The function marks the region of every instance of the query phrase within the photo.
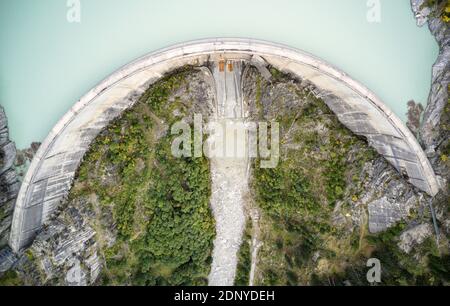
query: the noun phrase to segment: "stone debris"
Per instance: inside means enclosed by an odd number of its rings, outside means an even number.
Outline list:
[[[400,236],[400,240],[397,246],[406,253],[410,253],[414,246],[422,244],[425,240],[433,235],[433,229],[431,225],[427,223],[421,224],[414,227],[403,232]]]
[[[212,196],[210,202],[216,224],[216,235],[212,257],[212,264],[209,278],[209,286],[232,286],[234,282],[238,260],[237,255],[241,246],[245,223],[244,204],[245,198],[248,193],[248,179],[247,175],[248,161],[245,148],[237,148],[236,152],[242,149],[245,153],[243,157],[214,157],[210,159]],[[242,69],[241,62],[228,61],[228,67],[233,67],[232,71],[219,69],[219,62],[213,63],[213,74],[216,84],[216,88],[221,88],[217,92],[216,99],[218,114],[218,119],[222,119],[223,126],[230,127],[237,121],[243,122],[242,96],[240,84]],[[214,138],[215,152],[225,151],[230,136],[234,136],[234,132],[225,129],[225,141],[219,137]],[[245,147],[247,143],[246,138],[244,142],[238,142]],[[235,137],[230,137],[233,142]]]
[[[245,195],[248,191],[246,175],[246,163],[236,163],[224,161],[212,161],[211,163],[212,194],[211,201],[211,205],[214,217],[216,221],[216,238],[214,241],[213,260],[211,270],[209,277],[209,285],[216,285],[229,286],[233,285],[237,266],[237,255],[241,246],[245,222],[244,207],[244,201]]]
[[[69,269],[66,275],[65,281],[66,285],[71,286],[85,286],[87,285],[86,274],[83,269],[82,269],[79,261],[76,261],[72,268]]]

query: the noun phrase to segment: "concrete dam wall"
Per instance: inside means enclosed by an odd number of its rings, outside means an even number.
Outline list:
[[[267,42],[247,39],[207,39],[178,45],[149,54],[125,66],[114,73],[80,99],[63,117],[52,130],[40,147],[23,181],[17,200],[11,230],[10,245],[16,253],[31,243],[44,222],[48,220],[70,190],[76,171],[91,143],[102,129],[126,109],[132,106],[146,89],[168,72],[185,65],[205,65],[218,55],[248,61],[257,66],[271,65],[278,69],[308,81],[318,89],[316,94],[322,98],[342,123],[356,134],[366,137],[370,145],[382,155],[417,188],[433,196],[438,192],[439,187],[437,179],[425,154],[415,138],[402,121],[372,92],[335,67],[307,53],[284,46]]]

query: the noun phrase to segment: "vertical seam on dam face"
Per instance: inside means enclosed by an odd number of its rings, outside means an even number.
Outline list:
[[[218,112],[216,122],[223,127],[224,133],[214,134],[214,148],[216,153],[220,151],[217,156],[212,156],[210,160],[211,174],[211,185],[212,193],[210,202],[216,224],[216,236],[213,249],[211,270],[209,277],[209,286],[232,286],[234,282],[238,259],[237,255],[240,248],[245,224],[244,203],[245,196],[248,192],[247,166],[249,161],[246,155],[246,136],[235,144],[235,127],[244,123],[243,118],[241,85],[242,61],[220,59],[212,62],[212,73],[216,87],[216,100]],[[231,146],[234,152],[230,155],[224,153],[229,151],[231,141]],[[241,150],[245,153],[239,156],[233,153]]]
[[[62,118],[54,127],[42,144],[35,156],[23,180],[17,200],[11,228],[10,245],[15,252],[27,247],[33,240],[42,224],[57,208],[69,191],[75,175],[76,169],[90,145],[100,131],[115,117],[119,115],[132,104],[134,98],[127,95],[134,91],[137,96],[143,88],[161,78],[164,74],[184,65],[203,65],[211,57],[226,53],[236,66],[229,71],[229,66],[223,66],[231,82],[240,82],[241,75],[235,73],[241,69],[242,60],[249,60],[256,55],[269,64],[282,71],[311,82],[320,91],[326,94],[323,98],[325,102],[343,124],[354,133],[366,137],[370,145],[399,171],[407,174],[411,184],[432,196],[436,195],[439,190],[439,184],[429,161],[415,138],[402,121],[378,98],[366,88],[335,67],[305,52],[274,43],[249,39],[225,38],[216,38],[184,43],[149,54],[125,66],[111,75],[81,98]],[[233,104],[232,98],[241,99],[240,91],[228,92],[224,90],[222,99]],[[228,105],[227,111],[232,112],[231,121],[242,116],[242,109]],[[48,185],[41,184],[43,178],[48,179]],[[220,89],[216,88],[220,97]]]

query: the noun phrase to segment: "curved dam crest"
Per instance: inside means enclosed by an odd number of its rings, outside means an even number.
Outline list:
[[[426,156],[414,136],[402,122],[376,95],[343,72],[329,64],[307,53],[284,46],[268,42],[246,39],[222,39],[218,38],[191,42],[178,45],[149,54],[127,65],[110,76],[80,99],[63,117],[52,130],[40,147],[23,181],[17,200],[11,230],[10,245],[14,251],[18,252],[30,244],[41,227],[51,216],[70,190],[76,171],[91,143],[102,129],[125,110],[133,105],[148,86],[155,82],[168,72],[185,65],[206,65],[214,54],[248,61],[257,67],[271,65],[284,72],[289,73],[311,83],[318,89],[316,95],[321,97],[342,123],[356,134],[366,137],[370,145],[374,148],[416,187],[432,196],[438,192],[439,186],[436,177]]]

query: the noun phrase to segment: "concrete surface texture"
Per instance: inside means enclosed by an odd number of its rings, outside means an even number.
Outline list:
[[[25,177],[18,196],[11,230],[10,245],[16,253],[29,245],[44,222],[48,220],[59,204],[69,192],[76,170],[89,146],[101,130],[126,109],[133,105],[146,88],[164,74],[184,65],[204,65],[210,58],[221,54],[227,58],[246,59],[261,66],[261,59],[278,69],[310,82],[320,89],[318,93],[336,114],[341,122],[356,134],[367,137],[369,143],[399,171],[408,177],[410,183],[433,196],[439,191],[439,184],[426,156],[415,138],[399,118],[389,110],[384,103],[365,87],[335,67],[307,53],[274,43],[245,39],[219,38],[191,42],[178,45],[152,53],[139,59],[120,69],[102,82],[83,97],[70,109],[52,130],[39,149]],[[222,95],[218,89],[218,96]]]

